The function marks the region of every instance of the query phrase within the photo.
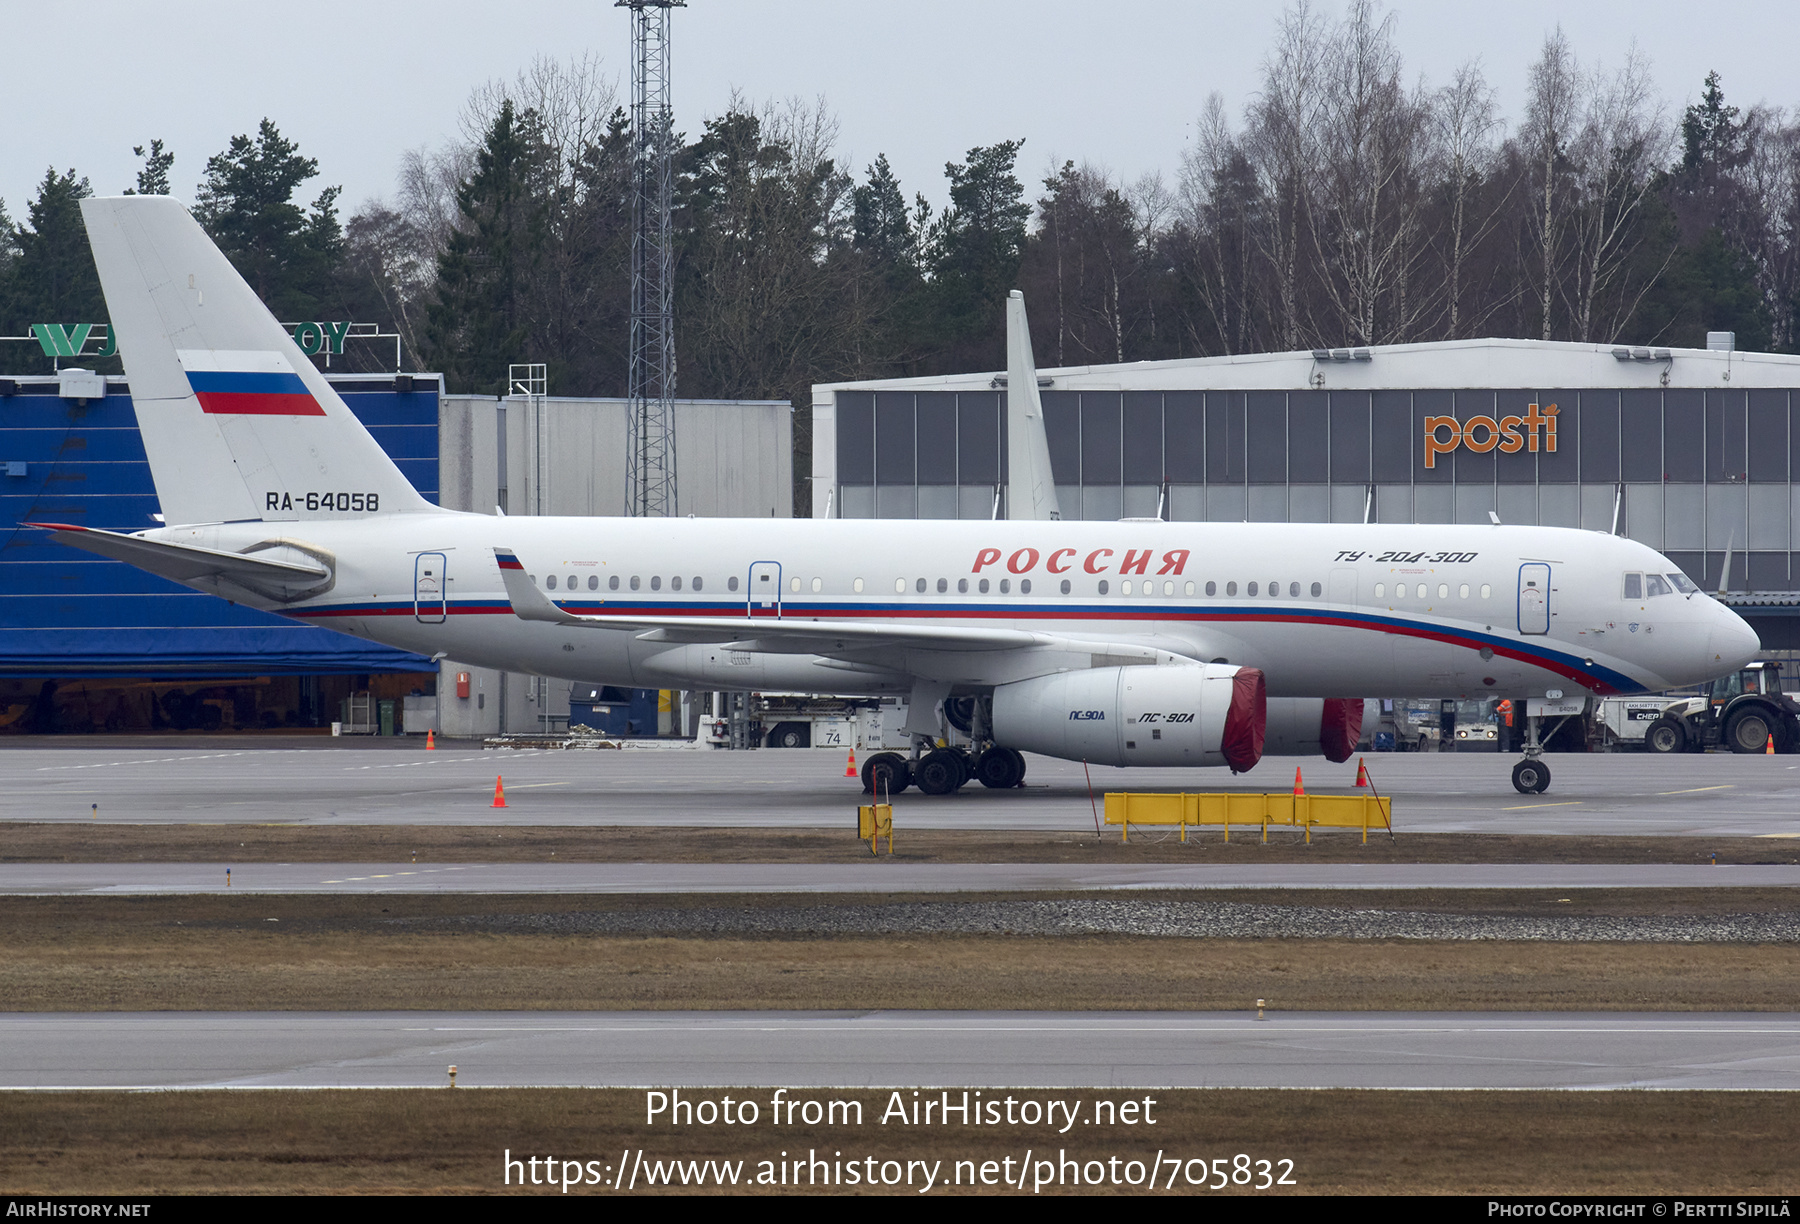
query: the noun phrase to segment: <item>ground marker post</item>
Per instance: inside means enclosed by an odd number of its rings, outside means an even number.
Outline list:
[[[504,795],[503,786],[501,777],[497,775],[493,802],[489,805],[493,808],[507,808],[508,805]]]
[[[1083,758],[1084,771],[1090,796],[1090,804],[1093,811],[1097,839],[1101,833],[1098,813],[1087,760]]]
[[[449,1087],[453,1089],[456,1087],[457,1066],[453,1064],[448,1066]]]

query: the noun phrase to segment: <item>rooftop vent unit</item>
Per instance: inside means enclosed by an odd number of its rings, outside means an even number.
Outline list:
[[[104,398],[106,394],[106,379],[104,375],[91,370],[72,368],[58,371],[59,395],[66,399],[86,400]]]
[[[1615,347],[1610,351],[1616,360],[1645,362],[1660,361],[1671,361],[1673,355],[1668,348],[1657,348],[1637,347],[1633,348]]]
[[[1731,352],[1735,351],[1735,332],[1729,331],[1707,331],[1706,336],[1706,348],[1710,351]]]
[[[1365,362],[1372,361],[1371,349],[1366,348],[1354,349],[1314,349],[1311,354],[1316,362],[1345,362],[1358,361]]]

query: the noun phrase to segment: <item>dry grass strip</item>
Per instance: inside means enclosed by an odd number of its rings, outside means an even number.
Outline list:
[[[914,1129],[876,1123],[889,1097],[885,1090],[807,1091],[802,1096],[863,1101],[863,1126],[787,1128],[755,1127],[646,1128],[642,1090],[0,1093],[0,1185],[14,1194],[253,1193],[561,1193],[553,1186],[504,1187],[503,1153],[616,1164],[622,1151],[643,1149],[646,1159],[743,1159],[752,1178],[758,1161],[817,1152],[857,1159],[942,1160],[945,1177],[957,1162],[1054,1155],[1148,1161],[1158,1150],[1182,1158],[1291,1159],[1296,1185],[1281,1193],[1454,1194],[1767,1194],[1791,1192],[1800,1157],[1800,1094],[1699,1092],[1649,1093],[1279,1091],[1265,1090],[1039,1091],[1038,1098],[1155,1098],[1155,1126],[1080,1127],[1066,1136],[1045,1127]],[[746,1089],[732,1095],[766,1102],[769,1089]],[[1132,1192],[1109,1185],[1083,1188],[1088,1194]],[[829,1193],[789,1186],[775,1193]],[[574,1192],[614,1193],[604,1185]],[[932,1193],[969,1193],[952,1185]]]

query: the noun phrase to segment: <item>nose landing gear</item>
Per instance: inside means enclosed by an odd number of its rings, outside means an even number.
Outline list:
[[[1528,700],[1524,705],[1528,711],[1526,719],[1526,741],[1523,747],[1524,759],[1516,764],[1512,773],[1512,783],[1520,794],[1541,794],[1548,790],[1552,773],[1543,760],[1543,749],[1540,733],[1542,714],[1529,714],[1530,704]],[[1565,716],[1551,730],[1552,737],[1569,716]]]

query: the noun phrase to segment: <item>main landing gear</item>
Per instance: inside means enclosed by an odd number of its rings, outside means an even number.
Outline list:
[[[912,760],[896,752],[882,752],[869,757],[861,771],[864,793],[884,798],[916,784],[924,794],[948,796],[973,779],[989,789],[1009,789],[1021,785],[1027,767],[1023,755],[1014,750],[991,745],[976,754],[962,748],[926,747],[924,741],[914,747]]]

